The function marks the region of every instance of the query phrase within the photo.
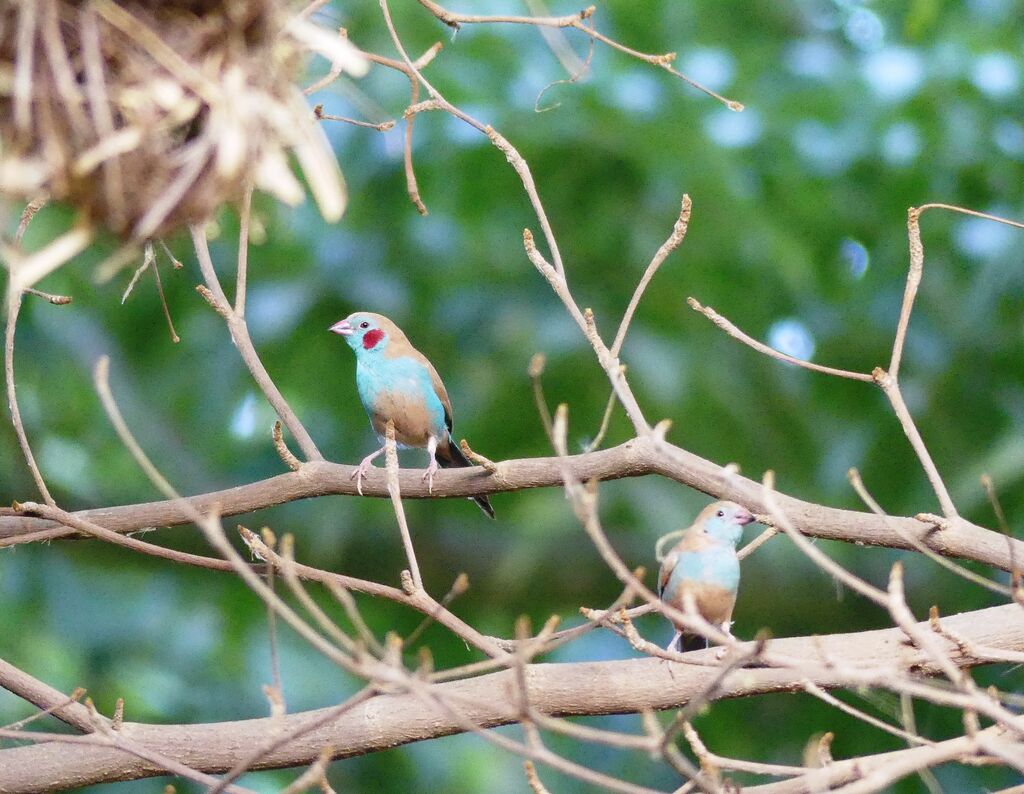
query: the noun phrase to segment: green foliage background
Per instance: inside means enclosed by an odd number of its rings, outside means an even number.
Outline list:
[[[598,45],[586,80],[550,87],[539,101],[557,108],[534,112],[539,92],[565,74],[535,28],[510,26],[466,27],[455,37],[415,3],[394,4],[396,23],[411,53],[442,39],[446,47],[426,73],[450,100],[503,132],[529,161],[559,240],[574,293],[609,338],[644,267],[670,230],[685,191],[695,203],[689,236],[657,276],[641,307],[622,355],[648,418],[674,420],[670,440],[722,464],[735,460],[750,477],[774,468],[782,490],[834,506],[859,507],[845,475],[855,465],[886,510],[904,515],[937,509],[933,494],[880,392],[784,366],[735,343],[685,306],[689,294],[713,306],[758,338],[813,351],[813,360],[863,371],[886,363],[907,267],[906,209],[932,200],[1022,218],[1021,3],[1010,0],[879,2],[610,1],[597,4],[597,29],[645,52],[678,51],[678,68],[748,106],[737,115],[666,73]],[[350,186],[351,207],[339,225],[326,226],[309,203],[292,211],[260,197],[255,205],[265,240],[250,251],[250,325],[263,361],[328,458],[354,464],[374,443],[354,389],[354,357],[327,326],[356,308],[388,313],[436,364],[453,399],[457,433],[494,460],[549,454],[525,376],[531,355],[545,352],[547,399],[570,404],[571,437],[580,447],[596,432],[609,389],[586,344],[522,252],[521,229],[538,225],[514,172],[482,135],[437,112],[417,119],[414,159],[429,217],[419,217],[405,196],[400,126],[386,134],[340,125],[328,127]],[[171,481],[189,494],[247,482],[282,471],[268,435],[272,415],[230,343],[224,324],[194,292],[199,272],[185,237],[168,241],[187,267],[162,273],[181,344],[170,343],[150,274],[123,306],[118,302],[130,272],[103,286],[92,283],[92,268],[111,248],[98,245],[41,286],[75,296],[68,308],[27,300],[18,334],[18,395],[42,469],[62,506],[80,508],[158,498],[116,439],[96,400],[89,373],[98,355],[111,355],[113,388],[133,429]],[[164,722],[215,721],[266,715],[260,684],[270,680],[265,610],[233,576],[175,567],[94,542],[63,542],[0,553],[0,655],[66,692],[81,684],[107,714],[123,695],[128,719]],[[924,218],[925,277],[909,338],[903,380],[912,410],[960,509],[971,520],[995,526],[977,477],[992,474],[1014,527],[1023,510],[1022,233],[990,223],[934,211]],[[508,636],[518,614],[540,623],[554,612],[575,624],[579,605],[604,606],[620,592],[557,489],[495,496],[496,523],[461,499],[407,504],[426,584],[439,597],[462,570],[473,585],[453,609],[483,631]],[[890,625],[886,614],[837,586],[778,538],[746,562],[734,630],[741,637],[853,631]],[[805,696],[781,694],[715,704],[696,725],[711,750],[734,757],[800,764],[807,739],[831,729],[836,757],[898,748],[900,743]],[[312,565],[395,584],[404,560],[391,508],[386,501],[333,497],[267,510],[244,521],[295,534],[299,557]],[[339,791],[527,791],[519,762],[474,737],[453,737],[334,764],[331,778]],[[670,482],[649,478],[602,485],[605,527],[628,564],[652,566],[656,537],[688,523],[707,498]],[[947,614],[991,605],[995,598],[914,554],[820,542],[825,551],[878,584],[896,559],[906,562],[910,603],[919,616],[934,602]],[[286,630],[282,632],[282,672],[290,711],[329,705],[357,687]],[[404,76],[376,67],[365,80],[341,83],[315,97],[329,113],[398,119],[409,98]],[[552,747],[603,771],[668,790],[678,781],[640,755],[578,746],[552,736]],[[394,54],[376,3],[347,2],[325,11],[365,49]],[[36,497],[9,426],[0,426],[0,502]],[[597,632],[549,657],[556,661],[626,658],[636,653],[615,636]],[[360,603],[375,631],[410,632],[419,616],[365,597]],[[940,768],[949,791],[1012,783],[1006,772]],[[962,730],[956,713],[920,706],[917,726],[935,740]],[[474,659],[462,643],[433,628],[422,638],[443,665]],[[225,211],[213,251],[226,279],[233,265],[238,220]],[[37,247],[70,222],[66,210],[52,207],[34,221],[25,244]],[[149,540],[207,552],[194,527],[149,534]],[[889,719],[899,708],[893,697],[844,693],[842,697]],[[1021,686],[1021,672],[988,669],[976,677],[1006,690]],[[246,785],[276,791],[295,772],[248,775]],[[0,724],[25,715],[25,704],[0,693]],[[459,6],[476,13],[521,12],[516,3],[478,2]],[[653,618],[640,627],[653,641],[668,642],[670,627]],[[580,783],[541,770],[553,791],[584,790]],[[96,791],[158,791],[163,783],[141,780]],[[605,444],[626,440],[630,428],[619,411]],[[594,722],[639,731],[636,716]],[[585,37],[568,32],[577,53],[586,54]],[[406,465],[423,466],[422,453],[407,453]]]

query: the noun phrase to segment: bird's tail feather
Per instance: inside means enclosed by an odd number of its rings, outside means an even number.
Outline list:
[[[461,448],[450,439],[443,447],[439,445],[435,456],[441,468],[457,468],[470,467],[474,465],[464,455]],[[489,518],[495,518],[495,514],[488,497],[484,495],[470,497]]]

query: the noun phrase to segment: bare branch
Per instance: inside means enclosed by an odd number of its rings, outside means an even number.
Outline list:
[[[699,693],[716,674],[715,667],[668,665],[656,659],[634,659],[611,662],[528,665],[532,704],[552,716],[637,712],[646,709],[677,708]],[[714,699],[741,697],[756,693],[801,689],[805,678],[826,689],[872,683],[883,688],[900,684],[901,672],[917,665],[933,671],[931,659],[917,651],[905,652],[900,628],[841,635],[772,640],[776,652],[809,661],[802,671],[748,667],[725,679]],[[262,769],[313,763],[324,746],[333,745],[335,758],[356,755],[399,744],[464,731],[455,718],[441,716],[433,705],[423,703],[415,694],[381,695],[308,733],[302,742],[292,742],[263,755],[251,768]],[[138,744],[162,748],[164,754],[208,773],[222,772],[239,761],[241,747],[255,746],[277,725],[268,719],[181,726],[126,723],[124,729]],[[60,748],[42,745],[0,751],[0,786],[16,791],[38,780],[42,770],[56,775],[73,765],[82,786],[110,779],[134,779],[161,773],[159,766],[125,756],[113,748],[91,747],[72,758]],[[489,727],[518,720],[518,704],[493,693],[514,690],[514,670],[504,671],[435,686],[438,695],[470,704],[463,712],[476,725]],[[945,618],[949,626],[972,642],[1013,650],[1024,650],[1024,611],[1012,604]],[[865,756],[848,762],[840,761],[815,773],[827,780],[849,781],[894,757],[912,759],[926,757],[912,754],[924,750],[928,758],[957,757],[973,747],[967,738],[940,745],[896,751],[904,755]],[[284,731],[326,714],[330,708],[285,716]],[[807,788],[758,788],[763,791],[803,791]],[[970,665],[977,661],[955,655],[957,664]],[[845,669],[838,669],[830,660],[843,659]],[[919,624],[921,631],[930,631],[927,624]],[[599,689],[592,686],[594,680],[602,681]]]
[[[721,102],[733,111],[743,111],[743,105],[720,95],[676,70],[671,65],[676,57],[675,53],[655,54],[647,54],[628,47],[602,34],[586,24],[595,13],[595,6],[590,6],[575,14],[559,17],[487,16],[460,14],[449,11],[432,0],[419,0],[419,2],[440,20],[451,27],[458,29],[461,24],[481,24],[504,23],[534,25],[539,27],[572,28],[579,30],[590,37],[632,57],[663,69],[676,76],[694,88]]]
[[[905,535],[907,542],[915,549],[936,563],[962,578],[1005,596],[1012,597],[1012,590],[968,569],[938,555],[911,535]],[[884,520],[888,517],[867,490],[857,469],[850,469],[847,476],[858,495],[873,512]],[[900,528],[894,524],[895,531],[900,532]]]
[[[19,445],[35,484],[45,502],[51,505],[56,504],[40,472],[26,434],[17,399],[14,371],[14,346],[16,325],[22,302],[22,293],[10,293],[8,300],[8,313],[6,325],[4,354],[6,391],[11,419]]]
[[[386,467],[388,490],[399,527],[402,540],[410,570],[413,589],[407,592],[422,590],[423,586],[419,568],[406,519],[401,499],[401,493],[398,474],[398,464],[394,422],[389,418],[386,428],[386,441],[385,445]],[[431,481],[428,485],[428,491],[432,485]]]
[[[610,349],[610,354],[613,358],[618,356],[634,314],[639,303],[648,285],[657,271],[668,256],[682,243],[687,231],[692,208],[692,203],[688,194],[683,195],[680,214],[669,237],[657,251],[647,267],[636,288],[624,314],[618,330]]]
[[[905,403],[896,378],[880,368],[876,368],[871,375],[889,400],[903,430],[920,462],[937,497],[944,515],[947,519],[956,517],[958,514],[951,497]]]
[[[913,549],[902,535],[906,532],[941,555],[977,561],[1007,571],[1011,570],[1011,548],[1017,560],[1024,559],[1024,543],[958,518],[948,522],[941,531],[912,517],[891,517],[888,522],[898,522],[900,532],[871,513],[835,509],[776,493],[777,502],[800,534],[868,545]],[[723,478],[723,468],[660,439],[634,439],[609,449],[565,458],[565,462],[580,481],[617,479],[657,474],[721,499],[737,501],[758,515],[766,512],[762,484],[738,475]],[[186,500],[201,513],[218,504],[224,516],[237,515],[287,502],[327,495],[356,495],[356,484],[350,479],[356,467],[320,461],[304,464],[302,472],[290,472],[246,485],[191,497]],[[480,468],[440,470],[435,476],[432,493],[422,479],[422,470],[401,469],[398,477],[403,498],[464,497],[542,487],[563,487],[561,461],[556,457],[501,461],[496,473],[482,478]],[[75,514],[123,534],[150,527],[175,526],[192,521],[174,500],[80,511]],[[24,516],[8,508],[0,508],[0,547],[75,535],[51,522]],[[372,469],[361,484],[365,495],[389,499],[385,471]]]
[[[757,351],[774,359],[816,372],[864,382],[875,382],[871,374],[849,371],[826,366],[803,360],[778,351],[746,334],[730,321],[708,306],[704,306],[693,297],[689,297],[686,302],[694,310],[708,318],[718,327],[730,336]]]
[[[192,226],[191,230],[193,242],[202,272],[214,306],[227,322],[232,339],[242,358],[257,384],[297,442],[308,460],[319,461],[324,459],[312,439],[270,377],[253,346],[244,317],[233,310],[224,293],[214,268],[204,230],[199,226]]]

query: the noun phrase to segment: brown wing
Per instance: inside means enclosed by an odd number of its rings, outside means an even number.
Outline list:
[[[417,360],[427,368],[436,394],[443,406],[445,413],[445,424],[450,434],[453,425],[451,403],[445,388],[437,372],[426,356],[414,347],[402,331],[391,321],[381,315],[370,314],[391,337],[391,341],[385,353],[387,357],[409,356]]]
[[[425,357],[422,358],[429,371],[434,389],[444,408],[445,414],[445,424],[450,434],[453,426],[452,410],[450,400],[444,385],[435,369]]]
[[[658,596],[662,597],[666,586],[677,561],[678,556],[674,551],[664,558],[659,572],[658,585]]]
[[[450,400],[444,385],[440,377],[434,367],[424,355],[416,351],[420,360],[427,368],[429,372],[435,392],[444,407],[445,415],[445,424],[450,434],[453,426],[452,410]]]

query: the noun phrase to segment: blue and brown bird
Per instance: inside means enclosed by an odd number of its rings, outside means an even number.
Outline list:
[[[731,618],[736,601],[740,577],[740,568],[736,547],[742,535],[743,527],[755,520],[749,511],[734,502],[719,501],[705,507],[679,541],[663,559],[657,589],[662,600],[685,614],[687,593],[692,597],[694,606],[701,617],[730,635]],[[667,648],[681,652],[701,646],[694,642],[694,635],[684,635],[684,627],[676,623],[677,632]]]
[[[428,484],[428,491],[432,491],[433,477],[439,466],[445,468],[467,467],[472,465],[452,438],[452,410],[447,392],[436,370],[422,353],[413,347],[401,329],[385,316],[369,312],[356,312],[331,326],[329,330],[343,336],[355,352],[357,361],[356,378],[357,390],[374,430],[383,445],[388,421],[394,422],[396,444],[403,448],[425,448],[429,455],[429,466],[422,477]],[[382,447],[364,458],[352,476],[359,484],[375,459],[386,450]],[[487,496],[479,495],[470,498],[492,519],[494,512]]]

